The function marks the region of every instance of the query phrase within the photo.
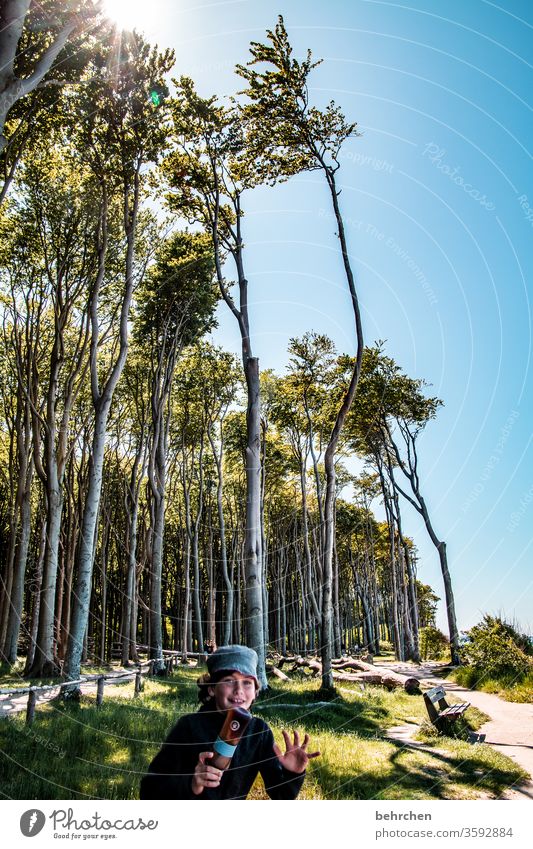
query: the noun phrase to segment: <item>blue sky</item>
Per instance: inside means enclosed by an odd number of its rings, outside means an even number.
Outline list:
[[[525,0],[506,0],[505,6],[481,0],[447,2],[416,0],[410,2],[281,0],[275,5],[257,0],[205,3],[188,0],[153,0],[138,21],[163,46],[172,46],[177,53],[176,74],[192,75],[202,93],[231,94],[243,84],[233,73],[234,63],[246,61],[249,41],[261,39],[282,13],[297,57],[308,47],[324,61],[312,79],[312,96],[319,105],[333,98],[363,134],[347,143],[339,177],[342,205],[362,305],[366,344],[384,338],[387,350],[410,376],[425,378],[445,405],[424,435],[420,451],[422,484],[437,533],[447,542],[460,628],[468,628],[486,612],[502,612],[533,633],[532,568],[533,477],[530,283],[532,267],[533,190],[530,152],[533,6]],[[278,187],[249,193],[246,208],[247,273],[250,281],[254,348],[263,368],[283,369],[288,338],[312,329],[330,334],[340,350],[354,353],[355,336],[325,186],[315,173]],[[419,577],[442,591],[437,555],[418,516],[406,510],[406,529],[414,538],[420,552]],[[221,311],[218,341],[239,351],[237,331],[233,317]]]

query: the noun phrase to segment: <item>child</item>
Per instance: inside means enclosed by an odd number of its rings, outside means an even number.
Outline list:
[[[150,765],[148,772],[142,779],[140,799],[246,799],[258,773],[262,776],[268,795],[273,799],[294,799],[300,791],[309,759],[317,757],[319,752],[307,753],[309,738],[306,734],[302,743],[296,730],[292,743],[288,732],[282,731],[286,748],[285,754],[274,742],[272,731],[262,719],[253,717],[237,747],[228,769],[223,771],[209,764],[213,754],[212,747],[222,727],[227,711],[234,707],[249,710],[259,690],[257,675],[257,653],[253,650],[239,644],[218,648],[207,659],[208,675],[199,680],[199,699],[203,703],[198,712],[181,717],[168,736],[162,748]]]

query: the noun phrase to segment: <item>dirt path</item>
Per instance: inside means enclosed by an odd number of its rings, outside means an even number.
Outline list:
[[[477,732],[486,735],[485,742],[516,762],[533,776],[533,704],[517,703],[508,702],[493,694],[470,690],[455,683],[435,676],[435,665],[428,664],[418,667],[409,663],[382,663],[401,673],[412,675],[428,686],[442,684],[447,692],[454,694],[463,701],[467,701],[491,717]],[[509,789],[502,798],[507,799],[533,800],[533,779]]]

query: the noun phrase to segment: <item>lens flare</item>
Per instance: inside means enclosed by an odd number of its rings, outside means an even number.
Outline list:
[[[156,4],[147,2],[147,0],[104,0],[104,9],[105,13],[120,29],[127,30],[137,29],[141,30],[149,25],[151,16]]]

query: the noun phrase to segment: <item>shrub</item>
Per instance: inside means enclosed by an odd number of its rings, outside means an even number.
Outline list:
[[[432,626],[426,626],[419,629],[419,643],[421,656],[423,660],[433,659],[436,660],[441,658],[449,648],[449,641],[442,631]]]
[[[477,680],[492,678],[509,681],[520,681],[533,668],[533,663],[522,647],[524,638],[510,625],[499,618],[485,615],[483,621],[468,631],[469,642],[464,645],[461,651],[463,661],[473,669]]]
[[[454,675],[454,680],[459,684],[469,689],[475,689],[482,676],[482,672],[469,666],[461,666],[456,669]]]

